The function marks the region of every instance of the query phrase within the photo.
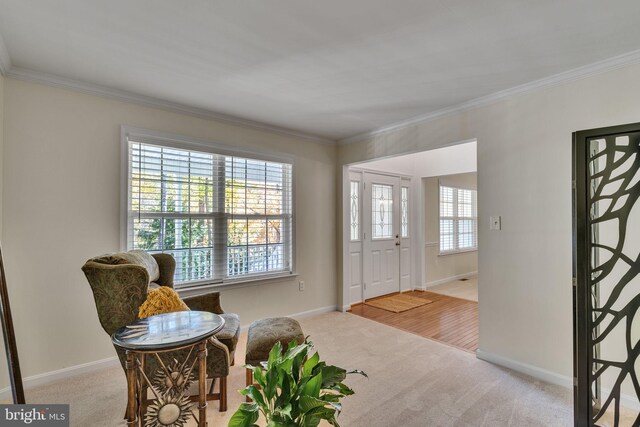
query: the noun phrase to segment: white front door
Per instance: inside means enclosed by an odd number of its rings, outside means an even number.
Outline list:
[[[364,299],[367,299],[399,291],[400,287],[400,235],[400,178],[364,172],[363,211],[364,238],[363,269],[364,288],[363,293]]]

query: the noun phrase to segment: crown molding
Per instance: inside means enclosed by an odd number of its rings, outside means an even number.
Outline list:
[[[432,121],[444,116],[474,109],[530,92],[593,76],[624,67],[628,65],[640,63],[640,49],[604,60],[517,86],[459,104],[405,120],[371,131],[338,140],[338,145],[344,145],[354,143],[369,138]]]
[[[6,76],[8,72],[11,68],[11,62],[9,54],[1,34],[0,35],[0,75]]]
[[[311,141],[333,145],[346,145],[384,134],[432,121],[444,116],[474,109],[540,89],[542,89],[585,78],[624,67],[628,65],[640,63],[640,50],[634,51],[517,86],[459,104],[408,119],[380,128],[335,141],[324,137],[264,123],[240,118],[205,109],[126,91],[57,76],[52,74],[39,72],[19,67],[12,66],[6,47],[0,34],[0,74],[9,77],[77,91],[93,95],[110,98],[173,112],[227,123],[251,129],[266,131],[280,135],[297,137]]]
[[[139,94],[132,92],[66,78],[51,74],[13,66],[6,71],[6,76],[15,79],[43,84],[108,98],[186,115],[223,122],[246,128],[264,131],[286,136],[291,136],[325,144],[335,145],[336,141],[319,136],[251,120],[239,118],[205,109],[191,106],[162,99]]]

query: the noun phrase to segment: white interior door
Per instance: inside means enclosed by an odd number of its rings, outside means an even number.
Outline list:
[[[364,240],[363,261],[363,274],[364,284],[363,297],[367,299],[399,291],[400,287],[400,188],[400,178],[364,172],[363,209]]]

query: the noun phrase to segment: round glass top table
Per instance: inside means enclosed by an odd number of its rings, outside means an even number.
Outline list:
[[[128,399],[126,419],[128,427],[147,425],[183,425],[191,415],[196,418],[188,402],[194,400],[195,396],[188,396],[189,384],[197,378],[199,385],[197,398],[199,415],[196,420],[199,427],[206,427],[206,379],[207,341],[223,328],[225,321],[221,316],[209,312],[195,311],[182,311],[157,315],[135,321],[117,330],[112,336],[113,344],[126,351],[126,363]],[[182,361],[174,360],[179,369],[163,363],[159,354],[173,351],[184,356]],[[155,376],[149,377],[145,372],[145,356],[155,358],[161,366]],[[148,400],[148,388],[156,398]],[[192,374],[197,365],[198,376]]]
[[[182,311],[170,313],[160,314],[137,320],[117,330],[112,336],[112,340],[115,345],[124,349],[141,352],[148,351],[165,351],[195,344],[219,332],[224,326],[224,320],[221,316],[209,312],[197,311]]]

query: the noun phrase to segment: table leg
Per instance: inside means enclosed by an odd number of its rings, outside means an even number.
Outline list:
[[[199,344],[198,356],[199,362],[199,427],[206,427],[206,409],[207,405],[206,396],[206,358],[207,354],[206,343],[206,339]]]
[[[140,375],[140,386],[139,397],[138,410],[140,422],[144,423],[145,416],[147,403],[147,384],[144,375]],[[140,369],[145,373],[145,353],[139,354],[140,365]]]
[[[134,352],[127,350],[126,355],[127,384],[128,393],[127,412],[127,425],[131,427],[137,425],[136,410],[136,362]]]

